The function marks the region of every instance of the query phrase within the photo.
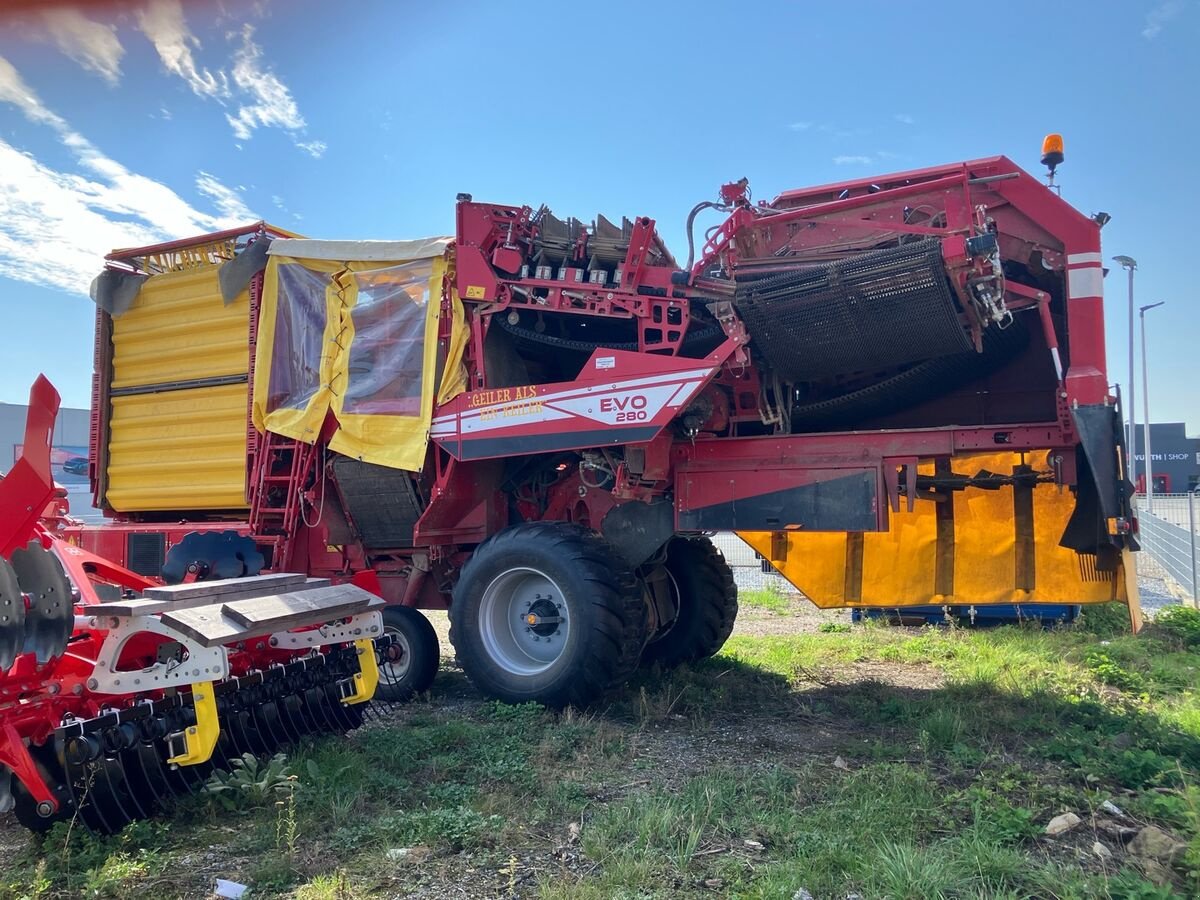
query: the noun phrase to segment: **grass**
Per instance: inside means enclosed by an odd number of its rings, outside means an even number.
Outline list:
[[[782,615],[788,613],[791,608],[793,601],[790,595],[773,585],[767,587],[739,591],[738,600],[740,605],[751,607]]]
[[[554,714],[531,705],[511,707],[477,700],[454,671],[438,677],[443,704],[405,706],[391,724],[366,728],[341,740],[324,739],[287,758],[259,788],[190,798],[170,821],[137,824],[116,838],[98,839],[60,828],[0,861],[0,897],[199,897],[221,876],[252,885],[254,897],[336,900],[415,894],[435,897],[447,883],[472,896],[564,898],[793,897],[802,887],[815,897],[918,898],[1168,898],[1200,895],[1200,645],[1195,614],[1174,613],[1139,637],[1123,634],[1110,614],[1100,609],[1080,628],[912,629],[868,625],[846,630],[731,640],[719,657],[666,674],[646,673],[603,708]],[[1189,844],[1163,886],[1147,880],[1113,837],[1094,828],[1090,813],[1109,799],[1142,823],[1155,823]],[[1059,840],[1043,836],[1045,822],[1069,809],[1085,824]],[[1114,858],[1101,861],[1090,849],[1097,839],[1111,848]]]

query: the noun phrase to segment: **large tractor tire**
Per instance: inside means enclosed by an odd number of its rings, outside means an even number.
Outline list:
[[[438,670],[440,651],[437,635],[430,621],[416,609],[402,606],[388,606],[382,613],[384,633],[393,635],[394,643],[379,664],[380,677],[376,692],[380,699],[392,702],[405,702],[430,688]]]
[[[455,588],[450,611],[451,639],[462,667],[474,685],[487,696],[510,703],[535,702],[551,707],[585,706],[636,671],[646,634],[646,607],[637,577],[600,536],[579,526],[560,523],[528,523],[503,530],[480,545],[467,563]]]
[[[708,538],[673,537],[667,545],[665,565],[671,590],[676,601],[677,612],[675,620],[667,631],[646,646],[642,659],[643,665],[657,664],[667,668],[709,657],[717,653],[731,634],[738,609],[737,590],[731,570],[722,553]]]

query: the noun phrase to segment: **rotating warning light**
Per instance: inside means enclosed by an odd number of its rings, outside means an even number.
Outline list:
[[[1049,134],[1043,139],[1041,163],[1049,168],[1051,175],[1055,172],[1057,166],[1064,161],[1064,143],[1061,134]]]

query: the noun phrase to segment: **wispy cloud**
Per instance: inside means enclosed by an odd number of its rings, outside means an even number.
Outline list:
[[[905,125],[914,125],[916,121],[912,115],[905,113],[898,113],[893,116],[895,121]]]
[[[791,123],[788,127],[794,131],[805,131],[813,127],[814,123],[810,121],[797,121]]]
[[[120,63],[125,51],[112,27],[90,19],[77,9],[69,6],[57,6],[42,11],[41,18],[46,30],[62,52],[85,69],[96,73],[111,85],[117,84],[120,78]]]
[[[865,155],[839,155],[832,158],[832,162],[836,165],[869,165],[872,161],[872,157]]]
[[[263,61],[262,48],[254,42],[254,27],[246,23],[242,31],[242,44],[235,53],[232,74],[233,82],[248,102],[243,102],[234,113],[226,116],[236,137],[242,140],[250,139],[254,131],[261,127],[278,127],[290,133],[296,146],[318,159],[325,152],[326,144],[321,141],[300,141],[307,125],[289,89]]]
[[[214,202],[215,213],[199,210],[164,184],[131,171],[102,152],[41,101],[7,60],[0,56],[0,102],[15,106],[29,121],[51,128],[77,164],[77,171],[58,171],[0,138],[0,276],[55,286],[71,292],[86,293],[92,276],[98,271],[103,255],[115,247],[136,246],[246,223],[255,219],[238,194],[207,173],[199,172],[194,183],[198,194]]]
[[[1174,18],[1185,8],[1184,0],[1165,0],[1154,7],[1147,13],[1142,35],[1146,40],[1153,40],[1164,28]]]
[[[138,26],[153,44],[164,66],[168,72],[183,79],[198,96],[221,99],[229,96],[228,80],[226,75],[219,70],[214,73],[197,65],[193,55],[193,48],[200,49],[200,42],[190,31],[185,21],[180,0],[152,0],[136,13]]]
[[[166,70],[179,77],[199,96],[234,108],[224,115],[238,141],[248,141],[258,129],[277,128],[285,132],[299,149],[315,158],[320,158],[327,148],[326,142],[307,138],[307,124],[291,91],[266,62],[262,47],[254,41],[255,31],[253,25],[245,24],[240,31],[229,35],[230,39],[240,37],[240,43],[234,51],[230,70],[204,68],[197,63],[193,51],[201,48],[200,41],[189,29],[180,0],[151,0],[137,15],[139,27],[153,43]]]

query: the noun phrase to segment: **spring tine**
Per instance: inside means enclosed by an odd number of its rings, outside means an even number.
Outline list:
[[[92,802],[112,829],[111,833],[117,833],[140,816],[130,812],[129,794],[125,783],[123,770],[115,759],[108,757],[103,757],[90,765],[99,772],[93,782]]]
[[[330,719],[326,711],[323,692],[319,686],[307,687],[303,692],[303,698],[310,715],[316,724],[315,733],[335,733],[339,730]]]
[[[67,788],[72,807],[77,810],[81,821],[92,833],[106,833],[111,832],[103,815],[92,801],[92,792],[94,787],[95,773],[90,771],[90,763],[86,760],[99,756],[99,747],[88,739],[78,738],[65,743],[57,749],[64,769],[64,782]]]
[[[128,752],[131,757],[135,758],[140,777],[152,801],[151,805],[160,811],[167,809],[172,803],[172,792],[168,784],[165,772],[165,763],[159,758],[153,745],[144,742],[140,742]],[[127,764],[127,771],[133,767]]]
[[[22,650],[25,640],[24,624],[25,620],[25,604],[16,573],[8,561],[0,557],[0,671],[5,671],[11,667],[17,656]]]

